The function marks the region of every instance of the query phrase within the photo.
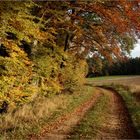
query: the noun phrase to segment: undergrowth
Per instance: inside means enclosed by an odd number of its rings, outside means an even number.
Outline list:
[[[50,122],[53,122],[55,119],[63,114],[72,112],[76,107],[88,100],[93,96],[93,90],[95,90],[91,87],[87,86],[85,87],[84,87],[79,91],[76,92],[72,94],[64,94],[56,95],[52,97],[46,98],[44,96],[35,98],[35,100],[34,101],[23,106],[19,108],[14,112],[11,112],[0,116],[0,139],[10,139],[8,140],[15,139],[27,139],[30,135],[39,133],[44,125]]]

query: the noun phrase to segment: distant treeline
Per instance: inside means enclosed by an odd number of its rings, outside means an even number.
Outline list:
[[[91,63],[89,63],[90,61],[88,60],[89,68],[89,72],[87,76],[88,77],[100,76],[115,75],[140,75],[140,57],[135,57],[137,58],[131,58],[113,62],[112,64],[109,64],[105,62],[102,62],[102,68],[98,63],[98,65],[94,63],[92,66],[91,68]],[[101,67],[99,70],[99,66]],[[96,71],[94,70],[95,68],[96,70]]]
[[[139,75],[140,73],[140,58],[136,57],[138,58],[131,58],[125,61],[116,62],[110,67],[109,67],[108,71],[109,75]]]

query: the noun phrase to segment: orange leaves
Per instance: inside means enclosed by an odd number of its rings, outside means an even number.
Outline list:
[[[15,20],[9,20],[9,24],[16,29],[20,31],[23,31],[24,29],[21,22],[17,20],[13,19]]]
[[[138,5],[139,5],[137,1],[118,0],[120,1],[112,1],[94,2],[90,2],[88,5],[85,1],[85,7],[82,8],[86,11],[86,15],[87,14],[95,13],[92,15],[95,19],[94,15],[97,15],[98,18],[100,18],[100,24],[95,24],[95,20],[88,20],[88,18],[86,18],[87,21],[83,22],[88,25],[86,31],[88,31],[84,34],[88,34],[88,38],[89,40],[84,42],[89,42],[91,43],[90,47],[92,48],[93,47],[98,48],[98,53],[103,57],[110,59],[114,57],[119,58],[122,56],[122,51],[124,55],[125,54],[129,53],[129,50],[132,49],[134,42],[130,43],[130,41],[125,41],[123,37],[124,36],[125,36],[133,40],[136,36],[136,34],[139,34],[140,28],[140,9]]]
[[[109,26],[114,26],[117,30],[117,31],[121,33],[121,32],[125,32],[129,29],[133,28],[130,23],[131,22],[136,22],[134,21],[133,21],[129,18],[132,18],[132,14],[134,16],[133,18],[140,14],[140,11],[139,13],[137,8],[137,11],[133,9],[135,9],[133,2],[129,2],[124,0],[121,1],[117,1],[111,2],[113,3],[109,6],[106,4],[107,5],[101,4],[97,4],[93,3],[93,4],[89,6],[89,9],[94,12],[99,14],[102,18],[104,20],[104,24],[108,25]],[[109,2],[105,2],[107,3]]]
[[[8,51],[10,56],[13,58],[17,58],[17,56],[19,56],[24,59],[28,59],[26,57],[27,55],[23,50],[19,48],[15,42],[5,39],[2,43],[7,49],[7,51]]]

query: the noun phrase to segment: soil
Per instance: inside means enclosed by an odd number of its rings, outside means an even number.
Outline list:
[[[98,133],[96,138],[99,139],[137,139],[138,137],[138,135],[135,129],[134,128],[129,114],[122,98],[118,93],[112,90],[100,88],[109,98],[108,105],[108,110],[107,115],[105,121],[101,124],[100,129]]]

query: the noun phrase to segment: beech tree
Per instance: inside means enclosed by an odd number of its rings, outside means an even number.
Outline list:
[[[128,53],[129,53],[140,34],[140,5],[139,1],[129,1],[125,0],[113,1],[100,0],[90,1],[81,1],[76,0],[72,1],[35,1],[21,2],[9,1],[11,2],[2,1],[0,5],[0,17],[1,21],[0,26],[0,97],[0,107],[5,102],[11,106],[15,106],[32,100],[32,99],[40,94],[48,97],[51,94],[61,93],[62,91],[73,92],[77,87],[83,83],[82,77],[85,77],[87,69],[87,65],[85,61],[89,53],[92,52],[94,66],[93,70],[97,72],[100,70],[103,65],[103,61],[110,63],[115,60],[123,58]]]

